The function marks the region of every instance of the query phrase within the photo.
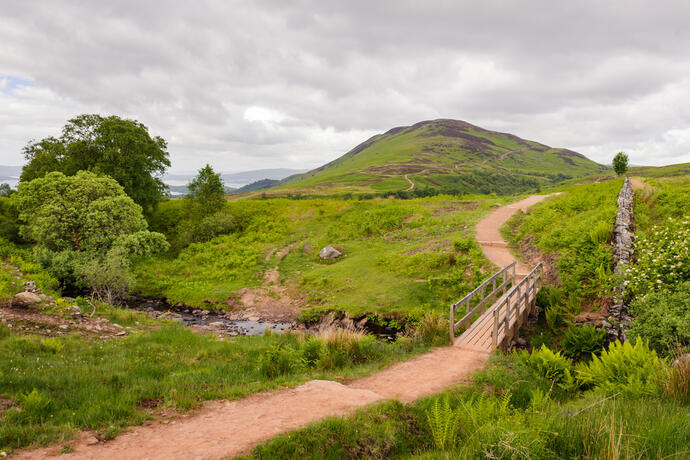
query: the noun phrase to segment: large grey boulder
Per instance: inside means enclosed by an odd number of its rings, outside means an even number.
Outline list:
[[[42,300],[37,294],[30,292],[24,292],[14,295],[11,302],[12,307],[19,308],[27,308],[42,302]]]
[[[322,259],[329,260],[333,260],[341,256],[342,254],[341,252],[331,246],[325,246],[319,253],[319,257]]]

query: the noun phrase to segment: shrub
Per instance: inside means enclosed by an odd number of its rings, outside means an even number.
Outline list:
[[[318,362],[322,354],[323,348],[323,343],[319,340],[313,337],[308,337],[304,342],[301,348],[302,358],[305,364],[310,367],[314,367]]]
[[[55,354],[59,353],[63,350],[64,346],[63,342],[57,338],[48,337],[41,340],[40,345],[41,349],[48,352]]]
[[[175,242],[175,246],[179,248],[185,247],[193,243],[205,242],[211,240],[217,236],[237,232],[240,228],[240,221],[230,209],[223,209],[218,212],[200,219],[192,219],[183,221],[179,226],[178,233]]]
[[[475,245],[474,239],[469,238],[460,238],[453,242],[454,249],[459,252],[467,252],[472,249]]]
[[[590,241],[596,245],[607,242],[611,240],[613,230],[613,226],[611,222],[605,221],[600,221],[589,232]]]
[[[50,398],[42,392],[34,388],[30,393],[22,395],[20,398],[21,411],[15,414],[21,418],[33,422],[42,422],[49,418],[51,415],[53,407],[53,402]]]
[[[278,343],[273,346],[262,355],[261,360],[261,370],[267,377],[272,378],[291,373],[296,371],[302,367],[303,362],[294,348]]]
[[[564,323],[563,311],[558,307],[548,307],[545,311],[545,320],[548,326],[551,331],[556,332]]]
[[[85,263],[78,265],[75,270],[79,280],[79,284],[88,288],[94,296],[111,304],[117,302],[124,297],[134,284],[134,277],[129,269],[130,265],[129,261],[121,249],[117,248],[110,251],[103,257],[95,257],[91,260]]]
[[[676,292],[667,292],[651,293],[634,301],[631,305],[630,311],[634,318],[628,333],[630,337],[640,336],[648,340],[651,347],[663,356],[668,355],[678,347],[685,348],[690,347],[690,282],[686,282],[677,286]]]
[[[635,252],[638,261],[624,271],[625,283],[633,294],[639,296],[652,292],[667,289],[685,281],[690,281],[690,216],[679,219],[675,219],[670,217],[661,225],[654,226],[647,234],[638,238],[635,245]]]
[[[601,389],[608,393],[622,393],[634,396],[658,394],[665,366],[654,350],[650,349],[647,343],[642,340],[637,340],[634,346],[629,342],[622,343],[618,340],[610,346],[608,350],[603,350],[600,357],[594,355],[588,364],[580,363],[576,368],[577,379],[584,385],[590,386]]]
[[[562,346],[563,354],[573,359],[589,358],[592,354],[596,354],[600,353],[606,342],[606,331],[602,329],[598,330],[592,325],[578,326],[574,324],[570,324],[564,336]]]
[[[544,345],[538,350],[534,350],[530,353],[523,351],[518,355],[518,359],[538,375],[549,380],[559,388],[566,391],[576,388],[576,383],[572,373],[572,363],[570,359],[564,356],[559,352],[554,352]]]

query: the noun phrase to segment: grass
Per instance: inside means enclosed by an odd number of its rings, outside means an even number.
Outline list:
[[[389,344],[355,334],[342,332],[311,339],[295,334],[243,337],[221,340],[209,335],[200,335],[179,324],[156,322],[156,328],[146,328],[125,338],[95,341],[72,336],[53,338],[19,335],[11,329],[0,325],[0,393],[18,403],[0,418],[0,451],[32,445],[44,445],[71,438],[79,430],[93,430],[112,438],[125,426],[140,424],[150,416],[148,410],[170,408],[185,412],[206,400],[235,399],[254,393],[315,379],[348,379],[367,374],[425,349],[419,342],[408,339]],[[288,350],[298,353],[297,364],[271,372],[265,363],[271,364],[272,350]],[[314,359],[311,365],[305,361],[310,355]],[[314,353],[314,343],[320,346]]]
[[[342,310],[351,315],[376,314],[407,316],[411,312],[432,311],[445,312],[449,303],[456,300],[475,285],[491,268],[473,239],[474,224],[494,206],[506,201],[495,197],[440,197],[405,200],[381,199],[362,201],[335,199],[291,200],[284,199],[244,200],[227,204],[229,211],[241,217],[242,231],[217,237],[209,242],[193,244],[181,250],[140,261],[136,266],[138,294],[167,297],[170,301],[201,307],[212,305],[223,308],[227,300],[235,298],[237,289],[259,287],[263,284],[263,273],[270,268],[278,268],[282,282],[298,292],[304,305],[319,310]],[[319,249],[327,245],[335,245],[345,255],[336,261],[323,261],[318,256]],[[288,246],[292,247],[281,260],[276,252]],[[179,206],[175,201],[162,206]]]

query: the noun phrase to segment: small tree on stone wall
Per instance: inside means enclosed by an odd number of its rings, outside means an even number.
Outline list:
[[[628,169],[628,155],[621,151],[614,156],[612,164],[615,172],[619,175],[622,175],[626,173]]]

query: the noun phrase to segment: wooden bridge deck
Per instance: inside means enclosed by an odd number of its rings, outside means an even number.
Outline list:
[[[526,276],[516,276],[514,268],[515,264],[511,264],[487,279],[477,288],[460,301],[451,306],[451,329],[454,345],[487,351],[508,346],[530,314],[535,311],[536,294],[539,288],[541,264],[536,265]],[[466,315],[456,323],[454,319],[456,310],[465,305]],[[459,337],[455,338],[455,331],[464,325],[465,330]],[[485,293],[487,288],[491,289],[489,293]]]
[[[494,349],[493,345],[492,334],[494,327],[494,316],[493,309],[490,308],[485,312],[461,335],[455,339],[455,345],[460,346],[468,346],[476,349],[480,349],[490,351]],[[531,311],[535,295],[530,292],[527,298],[511,308],[511,314],[509,320],[509,327],[514,330],[508,332],[512,339]],[[494,304],[499,306],[498,318],[505,318],[506,308],[505,302],[507,294],[499,298]],[[497,344],[503,343],[506,337],[506,329],[504,321],[500,321],[498,329]]]

